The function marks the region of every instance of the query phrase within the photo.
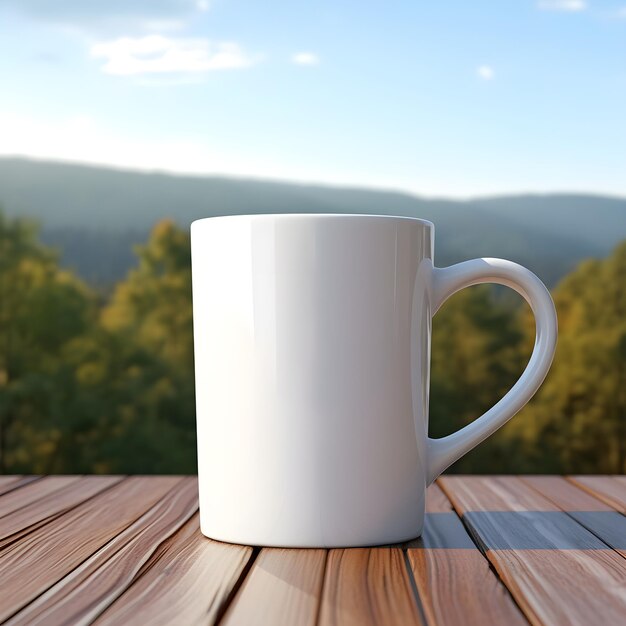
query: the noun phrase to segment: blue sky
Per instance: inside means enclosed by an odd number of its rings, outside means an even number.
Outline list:
[[[210,173],[402,189],[425,195],[458,197],[526,191],[583,191],[626,195],[626,1],[547,0],[494,2],[343,1],[287,2],[236,0],[112,0],[96,2],[81,0],[3,0],[0,7],[0,154],[16,154],[175,172]]]

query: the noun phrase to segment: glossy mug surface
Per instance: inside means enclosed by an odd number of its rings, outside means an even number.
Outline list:
[[[307,547],[362,546],[400,542],[420,536],[423,527],[425,488],[447,467],[510,419],[533,396],[549,369],[556,344],[557,322],[551,295],[537,277],[522,266],[501,259],[476,259],[446,268],[434,268],[434,224],[411,218],[365,215],[291,214],[283,215],[226,216],[195,221],[191,227],[196,395],[201,531],[216,540],[252,545]],[[504,284],[518,291],[533,308],[537,330],[535,346],[527,368],[513,388],[492,409],[456,433],[440,439],[428,438],[428,413],[431,318],[448,297],[465,286],[486,282]]]

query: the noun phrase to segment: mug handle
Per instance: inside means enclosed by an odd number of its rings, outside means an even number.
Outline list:
[[[548,290],[536,275],[521,265],[507,260],[492,258],[482,258],[467,261],[444,268],[433,268],[431,298],[433,315],[450,296],[466,287],[483,283],[494,283],[510,287],[520,294],[530,305],[536,319],[536,336],[532,355],[522,375],[502,399],[484,414],[451,435],[436,439],[428,438],[428,466],[427,485],[431,484],[444,470],[484,440],[514,416],[533,396],[545,378],[552,362],[556,346],[557,334],[557,317],[553,301]]]

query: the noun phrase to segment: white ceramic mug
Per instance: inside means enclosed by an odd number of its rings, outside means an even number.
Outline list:
[[[343,547],[396,543],[420,536],[423,528],[425,489],[446,468],[508,421],[534,395],[550,368],[557,337],[557,319],[550,293],[535,275],[516,263],[498,259],[476,259],[445,268],[433,268],[434,225],[422,219],[367,215],[289,214],[217,217],[195,221],[191,228],[200,515],[202,533],[217,540],[252,545],[296,547]],[[485,282],[504,284],[519,292],[531,306],[536,319],[536,341],[528,366],[513,388],[491,410],[452,435],[438,439],[428,438],[428,412],[431,318],[446,299],[463,287]]]

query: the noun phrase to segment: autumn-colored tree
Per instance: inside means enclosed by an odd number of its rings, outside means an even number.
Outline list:
[[[99,312],[95,296],[69,272],[58,269],[56,253],[37,242],[36,230],[30,223],[0,217],[0,472],[70,473],[75,472],[167,473],[196,471],[189,237],[169,222],[158,223],[146,245],[138,247],[139,266],[118,286],[109,305]]]
[[[121,338],[144,354],[143,365],[134,364],[132,371],[139,385],[135,390],[135,398],[126,398],[124,411],[127,416],[123,437],[131,437],[140,446],[147,446],[154,458],[134,453],[134,460],[118,461],[115,467],[135,467],[142,458],[149,471],[194,472],[196,464],[194,386],[190,252],[189,235],[169,221],[162,221],[155,226],[147,244],[136,248],[140,263],[115,290],[112,300],[102,313],[102,323],[104,330]]]
[[[509,390],[521,373],[530,353],[523,344],[524,335],[520,322],[520,309],[516,305],[521,299],[496,297],[493,288],[483,285],[464,289],[447,301],[433,319],[429,432],[434,437],[446,435],[469,423],[490,408]],[[508,462],[509,449],[506,426],[454,465],[450,472],[499,472]]]
[[[34,225],[0,215],[0,472],[193,473],[196,467],[191,281],[188,234],[169,221],[157,223],[146,244],[137,247],[138,265],[115,289],[109,303],[100,307],[95,294],[69,272],[59,268],[56,253],[38,243]],[[585,262],[553,292],[559,316],[560,336],[554,366],[539,394],[513,421],[456,464],[450,471],[475,472],[626,472],[626,245],[625,241],[609,259]],[[527,362],[534,338],[534,323],[528,310],[484,285],[455,294],[433,320],[430,426],[430,436],[440,436],[459,429],[489,408],[512,386]]]
[[[587,260],[562,281],[553,294],[559,317],[559,339],[553,367],[537,396],[516,420],[511,432],[520,447],[522,459],[527,459],[526,469],[572,473],[626,473],[626,242],[622,242],[606,260]]]
[[[192,372],[193,364],[190,240],[189,235],[168,219],[156,224],[147,243],[136,247],[139,263],[137,268],[131,270],[126,280],[117,285],[111,302],[103,311],[102,318],[104,326],[111,330],[128,333],[137,339],[139,344],[148,348],[161,358],[175,366],[184,368],[186,372]]]

